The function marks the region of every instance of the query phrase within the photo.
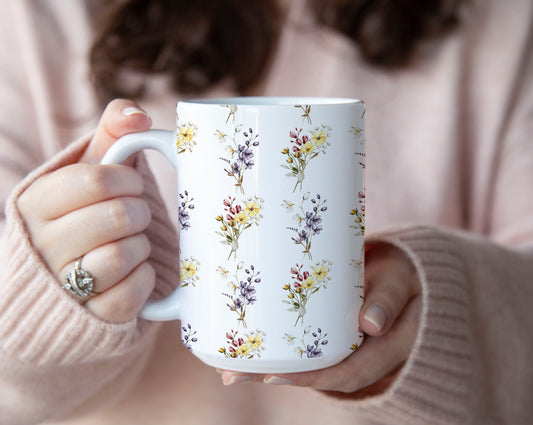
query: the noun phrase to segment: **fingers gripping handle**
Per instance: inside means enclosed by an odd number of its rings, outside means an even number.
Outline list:
[[[150,131],[129,134],[121,138],[114,143],[106,153],[101,162],[102,165],[111,164],[116,164],[124,162],[129,156],[143,149],[150,149],[158,151],[163,154],[172,165],[177,168],[177,157],[175,149],[175,136],[173,132],[164,130],[148,130]],[[180,302],[179,291],[175,291],[165,299],[156,301],[148,300],[140,311],[139,316],[147,320],[160,321],[180,319]]]

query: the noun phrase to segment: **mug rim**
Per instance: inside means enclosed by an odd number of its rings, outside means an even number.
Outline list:
[[[249,106],[282,106],[309,105],[313,106],[317,105],[344,105],[364,103],[362,100],[352,98],[332,97],[295,96],[239,96],[235,97],[200,98],[194,99],[181,100],[177,103],[204,105],[226,105]]]

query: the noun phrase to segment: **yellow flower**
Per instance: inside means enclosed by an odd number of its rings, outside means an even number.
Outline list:
[[[313,276],[316,280],[321,281],[327,276],[329,270],[328,269],[326,265],[321,265],[323,266],[318,266],[313,268]]]
[[[188,145],[193,141],[194,135],[194,130],[192,126],[184,126],[179,129],[179,132],[177,136],[177,147],[179,148],[183,146],[184,145]]]
[[[180,275],[181,279],[193,277],[196,274],[197,270],[196,265],[193,261],[189,262],[184,261],[182,264],[180,271]]]
[[[314,132],[312,132],[312,137],[311,141],[317,146],[321,146],[327,139],[327,134],[325,130],[318,130]]]
[[[254,350],[259,348],[260,347],[262,343],[262,339],[259,334],[253,334],[248,337],[248,340],[246,344],[252,349]]]
[[[244,344],[237,348],[236,353],[237,355],[242,356],[246,356],[250,351],[250,347],[245,344]]]
[[[302,287],[306,289],[309,289],[313,287],[316,283],[316,282],[312,277],[309,277],[302,283]]]
[[[242,211],[236,215],[234,220],[238,223],[245,223],[248,219],[249,218],[247,214],[243,211]]]
[[[306,153],[310,153],[315,149],[315,145],[311,142],[308,142],[304,144],[301,149],[301,152]]]
[[[258,202],[256,201],[250,201],[245,203],[245,207],[244,211],[251,217],[255,217],[259,212],[260,210],[260,206]]]

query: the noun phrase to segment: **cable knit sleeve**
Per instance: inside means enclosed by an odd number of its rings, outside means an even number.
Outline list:
[[[7,203],[6,214],[7,219],[1,247],[0,277],[0,423],[12,425],[38,423],[65,415],[91,398],[122,374],[131,375],[122,378],[123,387],[116,389],[115,397],[131,386],[154,341],[157,325],[139,319],[123,324],[113,324],[102,321],[81,306],[64,291],[32,245],[17,207],[17,198],[32,181],[44,174],[75,161],[87,145],[88,140],[81,140],[29,175],[12,193]],[[177,274],[175,258],[178,252],[177,239],[152,176],[143,157],[139,155],[137,167],[145,177],[145,198],[151,206],[153,220],[146,232],[152,243],[151,262],[158,275],[155,296],[167,295],[174,286]]]
[[[533,271],[533,248],[502,247],[485,238],[466,233],[428,227],[414,227],[372,236],[367,242],[380,241],[390,243],[402,249],[412,260],[417,267],[423,290],[423,309],[416,342],[408,361],[395,381],[384,393],[346,406],[356,409],[381,423],[410,424],[527,424],[531,416],[531,391],[533,344],[530,337],[533,321],[529,303],[533,296],[533,286],[529,284]]]

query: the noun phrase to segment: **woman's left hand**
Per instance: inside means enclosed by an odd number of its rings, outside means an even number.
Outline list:
[[[366,335],[365,340],[358,350],[338,364],[324,369],[301,373],[257,375],[224,370],[220,371],[223,383],[227,385],[249,382],[263,382],[269,384],[276,384],[309,387],[320,390],[351,393],[376,384],[374,389],[367,388],[367,392],[381,392],[388,386],[408,357],[415,341],[421,312],[421,286],[414,265],[400,249],[388,244],[376,244],[367,249],[365,264],[365,300],[359,316],[360,327]]]

